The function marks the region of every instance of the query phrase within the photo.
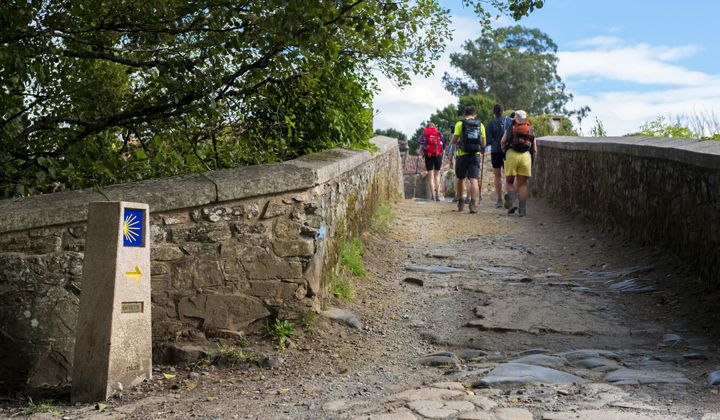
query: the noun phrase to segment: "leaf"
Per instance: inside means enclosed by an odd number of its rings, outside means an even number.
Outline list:
[[[107,405],[99,402],[95,405],[95,409],[99,411],[100,412],[104,412],[107,407]]]
[[[164,378],[167,379],[175,379],[176,377],[177,376],[173,374],[163,373]]]
[[[217,400],[217,397],[213,396],[207,396],[206,399],[208,401],[213,401]]]

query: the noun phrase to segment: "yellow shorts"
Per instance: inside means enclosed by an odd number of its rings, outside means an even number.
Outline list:
[[[505,176],[520,176],[531,177],[532,169],[532,160],[529,152],[520,153],[513,150],[508,150],[505,160],[504,165]]]

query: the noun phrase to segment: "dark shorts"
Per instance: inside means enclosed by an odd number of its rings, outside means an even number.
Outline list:
[[[474,154],[465,155],[456,157],[456,177],[459,179],[472,178],[476,179],[479,178],[480,164],[480,155]]]
[[[498,169],[503,167],[504,161],[504,154],[502,153],[491,153],[491,158],[492,166],[494,169]]]
[[[440,171],[442,164],[442,158],[443,160],[442,154],[438,156],[428,157],[427,155],[425,158],[425,166],[427,171],[436,170]]]

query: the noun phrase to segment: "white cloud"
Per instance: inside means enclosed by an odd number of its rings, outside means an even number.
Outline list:
[[[627,45],[616,44],[615,48],[606,48],[608,44],[599,45],[595,44],[598,48],[590,50],[570,51],[561,51],[557,54],[559,59],[558,74],[566,81],[571,81],[576,78],[600,77],[605,79],[643,84],[698,85],[707,83],[713,78],[705,73],[689,70],[680,65],[668,63],[691,55],[699,50],[697,46],[670,47],[653,47],[647,44]]]
[[[710,74],[685,68],[680,60],[699,53],[700,48],[693,45],[669,46],[655,46],[644,43],[629,43],[618,36],[599,36],[568,43],[571,49],[558,52],[558,73],[575,96],[568,109],[589,105],[592,109],[591,115],[582,122],[586,134],[594,124],[594,117],[600,118],[610,135],[622,135],[637,131],[642,124],[659,116],[690,114],[695,112],[720,111],[720,74]],[[435,74],[428,78],[416,78],[410,87],[399,89],[384,77],[379,77],[380,91],[373,102],[377,111],[374,120],[375,128],[395,128],[409,135],[413,134],[422,121],[435,111],[457,101],[442,85],[442,75],[446,72],[457,74],[449,65],[449,54],[460,50],[465,40],[478,38],[482,29],[473,17],[453,16],[455,34],[445,54],[436,64]],[[629,85],[623,89],[606,87],[619,84]],[[616,34],[622,31],[617,29],[610,32]]]
[[[481,33],[481,27],[476,18],[454,15],[452,18],[454,31],[453,38],[448,44],[446,51],[435,64],[435,70],[433,76],[426,78],[415,77],[411,85],[402,89],[395,86],[385,77],[378,74],[379,84],[379,91],[374,100],[374,105],[376,112],[374,119],[374,128],[379,129],[395,128],[411,136],[422,122],[437,110],[457,101],[457,98],[445,90],[442,83],[442,77],[445,72],[455,75],[457,71],[451,67],[449,57],[450,53],[459,51],[466,40],[471,39],[477,39]]]
[[[674,116],[712,110],[720,103],[720,75],[694,71],[673,62],[690,56],[700,51],[699,47],[691,45],[671,47],[667,46],[653,46],[646,44],[628,44],[618,37],[597,37],[573,42],[574,47],[590,47],[584,50],[559,52],[558,73],[576,95],[572,106],[590,105],[593,112],[583,125],[586,133],[595,123],[594,118],[599,118],[610,135],[621,135],[637,131],[642,124],[659,116]],[[624,90],[598,90],[593,85],[609,82],[621,82],[638,85]],[[658,86],[648,92],[649,85]]]

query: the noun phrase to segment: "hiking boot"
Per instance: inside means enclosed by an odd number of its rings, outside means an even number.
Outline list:
[[[471,198],[470,197],[466,197],[464,200],[466,204],[469,204],[471,200]]]
[[[519,215],[520,217],[524,217],[527,216],[526,202],[522,201],[519,204]]]
[[[464,208],[464,200],[460,199],[457,203],[457,207],[459,212],[463,212]]]
[[[436,201],[440,201],[439,191],[438,193],[436,190],[435,195],[435,199]]]
[[[504,195],[504,205],[505,209],[510,209],[512,206],[512,198],[509,192]]]
[[[514,213],[518,210],[518,206],[514,205],[513,204],[509,210],[508,209],[508,214],[516,214]]]
[[[471,199],[469,203],[469,213],[473,214],[476,213],[477,213],[475,201]]]
[[[498,199],[495,205],[495,208],[502,208],[503,206],[503,201],[500,199]]]

